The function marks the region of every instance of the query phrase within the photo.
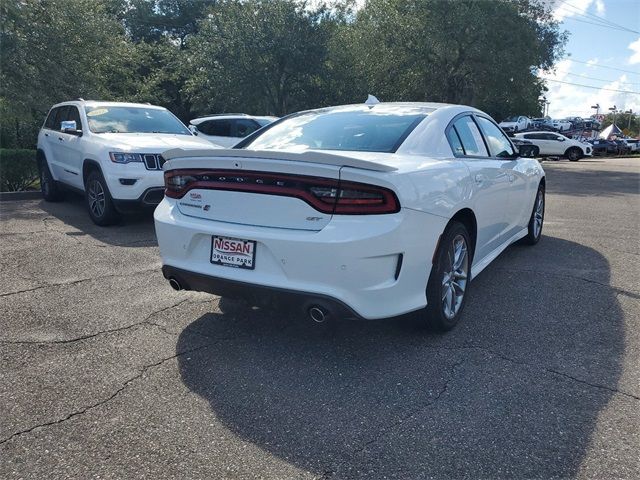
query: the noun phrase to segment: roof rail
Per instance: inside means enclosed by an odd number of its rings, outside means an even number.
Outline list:
[[[78,101],[86,101],[81,97],[79,97],[74,100]]]

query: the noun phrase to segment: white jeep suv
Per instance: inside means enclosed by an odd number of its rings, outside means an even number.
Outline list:
[[[42,192],[46,201],[59,201],[65,188],[85,193],[90,218],[98,225],[108,225],[117,221],[120,214],[144,207],[154,207],[163,199],[164,183],[162,168],[164,161],[160,153],[173,148],[217,148],[212,143],[194,136],[173,114],[163,107],[146,104],[88,101],[80,99],[53,105],[38,136],[37,155]]]

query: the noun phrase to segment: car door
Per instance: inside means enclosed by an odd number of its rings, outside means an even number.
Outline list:
[[[82,130],[82,125],[79,112],[77,107],[73,105],[64,106],[57,120],[57,129],[53,135],[53,141],[52,148],[58,164],[59,172],[59,179],[66,183],[79,188],[83,188],[82,167],[82,137],[64,132],[61,127],[62,122],[68,121],[72,121],[76,122],[76,128]]]
[[[531,198],[533,198],[532,185],[527,174],[526,169],[517,152],[508,138],[490,118],[480,115],[476,115],[477,122],[481,129],[488,147],[491,158],[501,163],[501,168],[506,172],[508,180],[508,195],[506,203],[504,204],[506,228],[499,243],[503,243],[509,240],[527,226],[532,208]]]
[[[460,157],[468,167],[473,184],[472,201],[477,224],[477,233],[475,257],[475,262],[482,260],[498,247],[506,227],[505,209],[508,199],[509,184],[507,173],[503,167],[507,161],[490,157],[485,141],[472,114],[462,114],[447,128],[447,136],[456,157]]]
[[[564,137],[554,134],[549,133],[544,135],[548,138],[546,138],[547,148],[550,155],[563,155],[566,149],[566,142]]]

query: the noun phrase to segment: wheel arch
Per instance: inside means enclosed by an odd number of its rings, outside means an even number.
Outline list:
[[[473,259],[475,252],[477,237],[477,222],[476,217],[473,211],[469,208],[462,208],[456,212],[448,222],[447,227],[453,222],[456,221],[464,225],[469,235],[471,243],[471,261]]]
[[[82,169],[83,183],[86,183],[87,178],[90,173],[95,170],[102,174],[102,171],[100,165],[97,161],[90,159],[84,159]]]

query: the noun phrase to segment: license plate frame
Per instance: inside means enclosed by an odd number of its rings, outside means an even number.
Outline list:
[[[251,240],[225,236],[221,235],[211,235],[211,248],[209,260],[211,264],[227,267],[254,270],[256,257],[257,243],[255,240]],[[234,252],[221,250],[216,247],[216,239],[223,241],[231,241],[234,245],[243,244],[240,252]],[[247,245],[251,245],[250,253],[243,253]],[[219,244],[218,246],[223,246]]]

